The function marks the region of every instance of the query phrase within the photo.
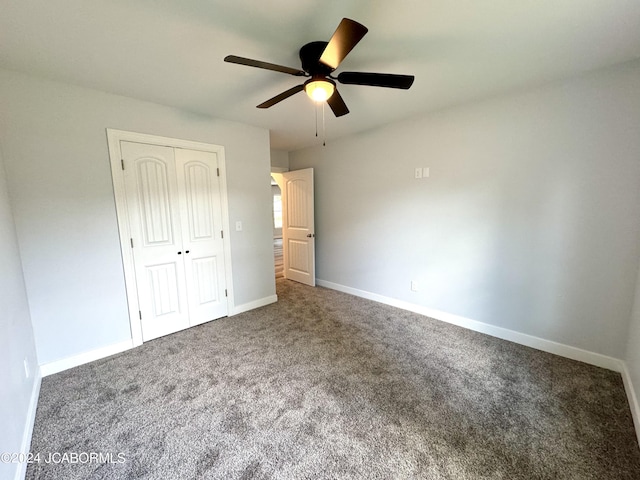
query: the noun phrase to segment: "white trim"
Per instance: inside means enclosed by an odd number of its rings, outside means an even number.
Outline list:
[[[221,146],[218,152],[218,162],[220,170],[220,193],[222,214],[223,230],[228,233],[223,239],[224,256],[225,266],[225,278],[227,294],[227,311],[230,312],[234,308],[235,304],[232,262],[231,251],[231,229],[229,215],[228,193],[227,186],[225,149]]]
[[[35,374],[31,395],[29,403],[20,451],[22,453],[28,453],[30,450],[31,441],[34,427],[37,407],[42,378],[40,368],[37,368]],[[21,480],[26,477],[27,462],[20,462],[15,473],[15,480]]]
[[[133,341],[130,339],[125,341],[115,344],[93,350],[52,362],[46,364],[40,365],[40,374],[44,377],[81,365],[110,356],[134,348]]]
[[[138,313],[140,309],[139,307],[136,287],[134,263],[131,249],[125,244],[125,239],[131,238],[128,216],[119,212],[128,212],[124,181],[120,163],[121,155],[119,131],[112,131],[107,128],[108,145],[116,211],[124,273],[131,334],[133,345],[137,346],[142,344],[142,331]]]
[[[622,372],[623,364],[621,360],[593,352],[500,327],[452,314],[369,292],[323,280],[317,279],[317,285],[357,296],[420,314],[425,316],[516,343],[561,356],[618,372]]]
[[[638,400],[626,362],[622,362],[622,377],[630,408],[632,416],[639,445],[640,445],[640,404]]]
[[[139,315],[139,307],[133,257],[129,243],[131,238],[124,182],[124,177],[121,165],[122,156],[120,142],[125,141],[189,149],[216,153],[220,172],[220,190],[223,230],[228,233],[223,237],[225,272],[225,280],[227,292],[227,312],[234,311],[234,296],[231,255],[229,210],[227,192],[225,150],[223,146],[159,136],[106,128],[116,211],[125,280],[131,335],[133,346],[140,346],[143,342],[142,330]]]
[[[241,305],[235,306],[233,310],[229,314],[229,316],[236,315],[248,311],[277,302],[277,295],[273,295],[266,297],[250,302]]]

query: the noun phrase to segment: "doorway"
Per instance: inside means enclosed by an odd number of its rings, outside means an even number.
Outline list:
[[[285,278],[311,286],[315,286],[315,232],[314,209],[314,189],[313,168],[306,168],[301,170],[289,171],[283,174],[282,200],[283,204],[283,245]]]
[[[274,271],[275,271],[275,279],[284,278],[284,266],[283,247],[282,230],[283,210],[281,185],[282,181],[282,173],[274,172],[271,175],[272,208],[273,226]]]
[[[279,192],[278,198],[273,193],[274,201],[274,265],[280,261],[279,256],[282,255],[283,265],[283,277],[292,280],[315,287],[315,238],[314,205],[314,188],[313,167],[299,170],[276,172],[272,167],[272,192]],[[276,229],[276,201],[279,201],[282,215],[281,229]],[[277,191],[273,183],[277,184]]]

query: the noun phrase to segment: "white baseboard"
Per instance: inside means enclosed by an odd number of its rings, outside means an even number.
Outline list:
[[[235,315],[251,310],[274,303],[278,301],[277,295],[272,295],[267,297],[266,297],[250,302],[244,304],[238,305],[233,308],[229,314],[229,316]]]
[[[40,370],[42,377],[44,377],[81,365],[113,355],[130,349],[136,346],[130,338],[128,340],[115,344],[104,347],[52,362],[40,365]],[[240,305],[234,307],[228,315],[231,316],[270,304],[277,302],[277,295],[273,295]]]
[[[582,349],[492,325],[456,315],[369,292],[323,280],[316,279],[317,285],[357,296],[427,316],[431,318],[449,323],[516,343],[561,356],[621,373],[623,368],[623,362],[618,359]]]
[[[639,446],[640,444],[640,406],[632,380],[626,362],[623,362],[622,376],[634,424]]]
[[[113,355],[130,349],[136,346],[131,339],[122,342],[86,352],[77,355],[41,365],[40,366],[41,375],[44,377],[81,365]],[[266,297],[244,304],[236,306],[228,315],[231,316],[273,303],[277,302],[277,295]]]
[[[41,375],[44,377],[81,365],[110,356],[133,348],[132,339],[90,351],[45,364],[40,366]]]
[[[29,453],[34,425],[42,377],[39,367],[35,372],[34,384],[33,385],[23,433],[20,452],[23,453]],[[27,462],[21,462],[17,464],[17,468],[15,474],[15,480],[21,480],[25,478],[27,466]]]

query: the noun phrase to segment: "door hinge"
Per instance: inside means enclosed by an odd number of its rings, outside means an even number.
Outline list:
[[[226,288],[225,291],[225,297],[228,297],[228,292]]]
[[[122,170],[125,170],[124,160],[122,158],[121,160],[121,164]]]
[[[142,315],[140,309],[139,312],[139,319],[142,320]]]
[[[221,238],[224,238],[224,233],[221,229]]]
[[[132,248],[134,248],[134,245],[133,238],[130,238],[131,249]]]
[[[220,172],[219,168],[215,169],[217,170],[217,176],[219,177],[220,176]]]

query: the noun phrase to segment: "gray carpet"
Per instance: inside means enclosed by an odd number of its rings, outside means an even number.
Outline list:
[[[41,462],[28,466],[28,479],[204,479],[340,479],[344,478],[497,479],[640,479],[640,453],[620,375],[338,292],[278,280],[278,303],[230,318],[226,318],[147,343],[130,351],[43,379],[31,451],[41,453]],[[57,463],[45,463],[50,452],[58,452]],[[88,462],[90,452],[104,456]],[[82,455],[73,463],[73,453]]]

